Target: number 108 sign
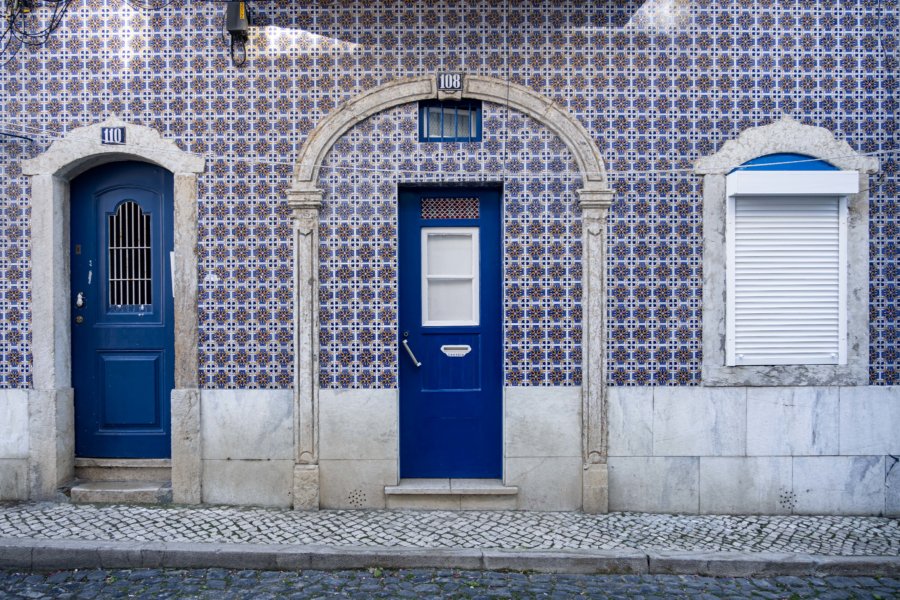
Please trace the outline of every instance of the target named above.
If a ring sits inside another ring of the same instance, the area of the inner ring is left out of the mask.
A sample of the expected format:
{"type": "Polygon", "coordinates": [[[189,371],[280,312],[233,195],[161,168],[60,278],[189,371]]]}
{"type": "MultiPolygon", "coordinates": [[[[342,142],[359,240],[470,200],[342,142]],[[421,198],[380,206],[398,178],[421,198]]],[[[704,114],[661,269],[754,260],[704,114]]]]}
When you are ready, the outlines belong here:
{"type": "Polygon", "coordinates": [[[439,73],[437,77],[437,86],[440,91],[462,91],[463,75],[460,73],[439,73]]]}

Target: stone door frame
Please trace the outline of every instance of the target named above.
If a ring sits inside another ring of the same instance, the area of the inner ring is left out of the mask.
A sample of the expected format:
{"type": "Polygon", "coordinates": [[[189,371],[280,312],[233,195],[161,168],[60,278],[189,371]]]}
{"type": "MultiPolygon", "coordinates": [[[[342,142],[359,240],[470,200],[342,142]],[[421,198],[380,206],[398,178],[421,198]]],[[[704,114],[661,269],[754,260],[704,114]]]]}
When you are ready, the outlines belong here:
{"type": "Polygon", "coordinates": [[[205,167],[205,158],[182,151],[173,141],[163,139],[158,130],[113,119],[72,130],[43,153],[22,163],[23,174],[30,176],[31,238],[31,277],[32,387],[29,391],[29,448],[28,491],[30,499],[54,499],[59,487],[74,477],[74,395],[71,385],[70,180],[93,167],[110,162],[134,160],[156,164],[174,174],[174,231],[175,387],[171,395],[173,496],[176,503],[200,503],[199,392],[198,346],[199,342],[197,241],[198,237],[197,182],[205,167]],[[126,127],[125,145],[105,145],[100,142],[103,127],[126,127]]]}
{"type": "Polygon", "coordinates": [[[435,75],[393,81],[365,92],[348,101],[318,124],[308,137],[298,155],[288,199],[293,219],[295,332],[294,397],[295,430],[294,451],[294,507],[298,509],[317,509],[319,504],[318,442],[319,314],[318,298],[319,214],[324,196],[317,182],[321,165],[333,145],[352,127],[371,116],[397,106],[428,99],[476,99],[508,106],[536,120],[563,140],[577,163],[583,186],[577,193],[582,214],[583,311],[582,446],[584,468],[582,500],[584,512],[606,512],[608,504],[606,395],[605,368],[605,328],[606,220],[613,193],[609,187],[602,157],[587,129],[572,115],[552,100],[525,87],[492,77],[469,75],[464,76],[462,91],[452,93],[439,91],[435,75]]]}

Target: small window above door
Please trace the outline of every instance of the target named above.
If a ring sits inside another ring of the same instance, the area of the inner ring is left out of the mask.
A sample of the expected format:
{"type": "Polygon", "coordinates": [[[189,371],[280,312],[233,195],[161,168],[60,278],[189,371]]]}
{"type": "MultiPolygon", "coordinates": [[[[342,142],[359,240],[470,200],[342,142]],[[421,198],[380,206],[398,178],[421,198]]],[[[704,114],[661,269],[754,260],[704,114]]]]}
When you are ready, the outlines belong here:
{"type": "Polygon", "coordinates": [[[435,101],[421,102],[419,106],[420,110],[420,142],[474,142],[481,141],[482,135],[481,112],[481,101],[475,101],[463,100],[461,101],[435,101]]]}

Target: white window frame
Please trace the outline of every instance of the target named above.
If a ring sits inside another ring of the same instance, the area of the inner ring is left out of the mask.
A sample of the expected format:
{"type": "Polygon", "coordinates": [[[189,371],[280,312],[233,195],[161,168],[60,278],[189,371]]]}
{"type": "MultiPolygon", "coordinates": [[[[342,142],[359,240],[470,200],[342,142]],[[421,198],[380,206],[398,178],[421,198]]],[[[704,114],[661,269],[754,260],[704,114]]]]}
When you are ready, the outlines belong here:
{"type": "Polygon", "coordinates": [[[479,227],[422,227],[421,232],[421,282],[422,326],[478,326],[480,322],[480,274],[479,270],[480,250],[479,227]],[[471,275],[454,276],[450,275],[431,275],[428,270],[428,237],[443,235],[457,235],[461,234],[469,234],[472,246],[472,256],[471,275]],[[448,281],[472,281],[472,320],[448,321],[438,321],[430,319],[428,308],[428,282],[433,280],[448,281]]]}

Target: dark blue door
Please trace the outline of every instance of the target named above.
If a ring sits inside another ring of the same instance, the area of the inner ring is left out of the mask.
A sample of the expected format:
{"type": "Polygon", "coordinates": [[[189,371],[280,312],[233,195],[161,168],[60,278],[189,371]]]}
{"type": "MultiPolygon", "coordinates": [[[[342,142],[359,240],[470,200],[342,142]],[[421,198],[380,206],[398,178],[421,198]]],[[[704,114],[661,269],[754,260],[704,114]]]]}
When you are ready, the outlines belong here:
{"type": "Polygon", "coordinates": [[[500,191],[492,188],[403,188],[399,196],[399,316],[400,474],[407,478],[498,478],[502,476],[502,337],[500,191]]]}
{"type": "Polygon", "coordinates": [[[132,458],[164,458],[170,456],[170,395],[174,382],[173,298],[170,271],[170,252],[173,248],[173,179],[171,173],[159,167],[139,162],[120,162],[97,167],[74,179],[71,185],[71,261],[72,375],[75,398],[76,455],[86,457],[132,458]]]}

